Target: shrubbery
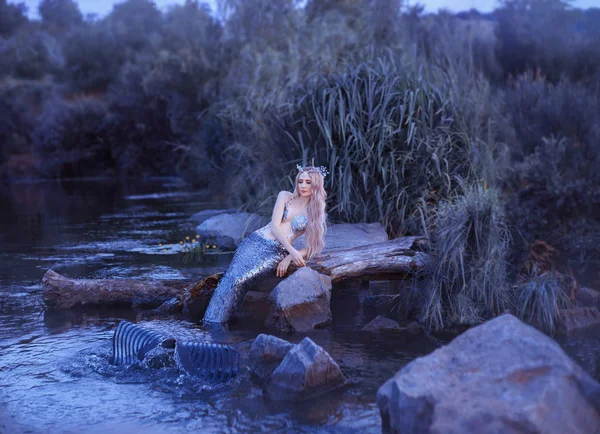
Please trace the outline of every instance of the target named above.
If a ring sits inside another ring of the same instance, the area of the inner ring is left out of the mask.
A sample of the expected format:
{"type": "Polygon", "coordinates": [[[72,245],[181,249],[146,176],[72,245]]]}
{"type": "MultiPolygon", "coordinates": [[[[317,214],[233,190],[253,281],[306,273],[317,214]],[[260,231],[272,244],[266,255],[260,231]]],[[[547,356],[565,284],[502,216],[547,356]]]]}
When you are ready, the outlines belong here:
{"type": "Polygon", "coordinates": [[[43,159],[42,172],[51,177],[81,177],[93,175],[99,170],[99,165],[110,168],[111,157],[110,148],[104,140],[103,128],[106,116],[106,109],[99,101],[92,99],[82,99],[67,103],[56,96],[47,100],[41,113],[38,118],[36,127],[33,133],[33,139],[36,151],[43,159]]]}

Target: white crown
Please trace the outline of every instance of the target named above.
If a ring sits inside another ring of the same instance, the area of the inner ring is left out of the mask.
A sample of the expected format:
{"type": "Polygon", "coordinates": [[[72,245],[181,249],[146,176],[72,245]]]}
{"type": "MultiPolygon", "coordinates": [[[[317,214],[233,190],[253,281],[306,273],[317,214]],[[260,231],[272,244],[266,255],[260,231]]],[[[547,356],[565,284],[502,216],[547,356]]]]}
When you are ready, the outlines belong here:
{"type": "Polygon", "coordinates": [[[329,173],[328,171],[324,166],[314,167],[310,166],[304,167],[300,166],[302,165],[297,164],[297,168],[299,172],[314,173],[320,173],[324,179],[329,173]]]}

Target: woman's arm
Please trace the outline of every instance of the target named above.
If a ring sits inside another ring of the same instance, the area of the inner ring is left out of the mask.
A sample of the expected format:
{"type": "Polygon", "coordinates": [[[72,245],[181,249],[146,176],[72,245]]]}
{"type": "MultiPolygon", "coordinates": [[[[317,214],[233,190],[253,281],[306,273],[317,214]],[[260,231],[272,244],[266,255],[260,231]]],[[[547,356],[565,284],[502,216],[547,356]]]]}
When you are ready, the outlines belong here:
{"type": "Polygon", "coordinates": [[[271,229],[275,237],[286,249],[289,253],[293,261],[299,266],[306,266],[302,256],[291,244],[281,231],[281,221],[283,214],[285,203],[291,194],[282,190],[278,195],[272,214],[271,229]]]}
{"type": "MultiPolygon", "coordinates": [[[[288,255],[279,263],[277,267],[276,272],[277,277],[284,277],[287,272],[288,267],[292,260],[292,254],[288,255]]],[[[306,247],[301,249],[297,252],[304,257],[306,257],[307,251],[306,247]]]]}
{"type": "Polygon", "coordinates": [[[289,197],[289,192],[281,191],[278,195],[273,211],[272,215],[271,224],[271,228],[273,233],[275,237],[286,249],[291,254],[295,249],[283,234],[281,230],[281,221],[283,214],[286,202],[289,197]]]}

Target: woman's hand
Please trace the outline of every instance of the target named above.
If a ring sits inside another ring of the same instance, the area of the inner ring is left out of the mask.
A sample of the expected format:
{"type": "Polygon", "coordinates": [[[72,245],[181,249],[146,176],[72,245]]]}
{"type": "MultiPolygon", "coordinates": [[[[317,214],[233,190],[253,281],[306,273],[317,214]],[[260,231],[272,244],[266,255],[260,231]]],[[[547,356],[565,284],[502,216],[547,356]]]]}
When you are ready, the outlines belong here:
{"type": "Polygon", "coordinates": [[[288,255],[278,264],[276,272],[277,277],[284,277],[291,262],[291,255],[288,255]]]}
{"type": "Polygon", "coordinates": [[[289,255],[294,263],[299,267],[304,267],[305,263],[304,259],[302,255],[299,251],[294,249],[289,255]]]}

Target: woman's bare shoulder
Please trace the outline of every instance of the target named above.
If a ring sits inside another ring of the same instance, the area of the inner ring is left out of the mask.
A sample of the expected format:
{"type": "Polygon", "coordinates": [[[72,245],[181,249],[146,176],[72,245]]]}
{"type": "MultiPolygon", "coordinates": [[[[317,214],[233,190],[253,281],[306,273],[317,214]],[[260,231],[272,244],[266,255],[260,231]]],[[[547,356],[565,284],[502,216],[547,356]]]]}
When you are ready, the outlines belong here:
{"type": "Polygon", "coordinates": [[[293,196],[293,193],[292,193],[288,191],[279,191],[277,199],[283,198],[282,199],[286,200],[293,196]]]}

